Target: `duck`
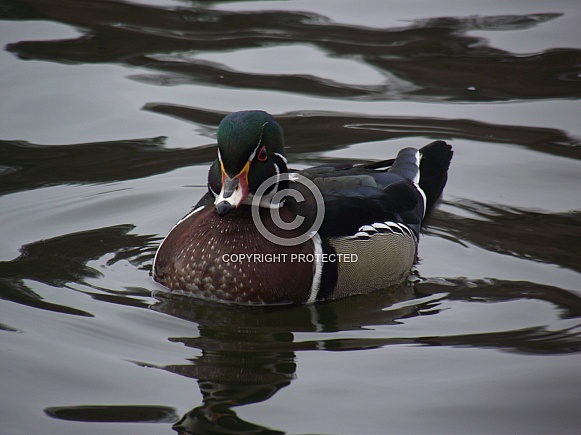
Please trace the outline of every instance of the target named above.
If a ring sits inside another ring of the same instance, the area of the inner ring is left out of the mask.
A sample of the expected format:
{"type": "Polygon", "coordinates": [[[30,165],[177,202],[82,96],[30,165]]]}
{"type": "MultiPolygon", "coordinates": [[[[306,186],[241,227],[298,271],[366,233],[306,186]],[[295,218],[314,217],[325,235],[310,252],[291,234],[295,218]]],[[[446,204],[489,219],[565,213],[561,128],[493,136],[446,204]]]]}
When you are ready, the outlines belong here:
{"type": "Polygon", "coordinates": [[[447,182],[449,166],[453,155],[452,147],[442,139],[432,142],[419,149],[409,147],[401,149],[394,158],[363,163],[331,163],[300,170],[289,169],[285,151],[283,129],[273,116],[260,109],[230,113],[223,118],[217,129],[217,158],[210,166],[206,193],[184,218],[178,221],[159,245],[152,266],[153,279],[170,291],[221,302],[248,305],[308,304],[378,291],[402,283],[409,275],[417,259],[418,243],[426,221],[436,206],[447,182]]]}

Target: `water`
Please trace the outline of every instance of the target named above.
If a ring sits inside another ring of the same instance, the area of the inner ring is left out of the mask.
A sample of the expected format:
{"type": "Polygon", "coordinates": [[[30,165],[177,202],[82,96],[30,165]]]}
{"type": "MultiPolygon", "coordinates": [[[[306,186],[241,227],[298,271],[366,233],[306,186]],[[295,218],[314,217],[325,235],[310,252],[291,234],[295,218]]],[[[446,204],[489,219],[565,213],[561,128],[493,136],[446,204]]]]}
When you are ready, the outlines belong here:
{"type": "Polygon", "coordinates": [[[1,375],[0,433],[96,434],[257,433],[377,434],[382,433],[577,433],[580,427],[581,361],[581,123],[581,38],[579,9],[576,1],[376,1],[360,2],[292,1],[288,2],[82,1],[11,0],[0,3],[0,317],[1,375]],[[410,282],[384,292],[306,307],[252,309],[218,305],[161,293],[148,275],[154,252],[162,237],[205,191],[207,167],[214,158],[216,125],[225,113],[258,107],[275,115],[285,129],[290,163],[299,168],[329,161],[379,159],[393,156],[398,149],[444,138],[456,149],[444,200],[420,243],[420,261],[410,282]]]}

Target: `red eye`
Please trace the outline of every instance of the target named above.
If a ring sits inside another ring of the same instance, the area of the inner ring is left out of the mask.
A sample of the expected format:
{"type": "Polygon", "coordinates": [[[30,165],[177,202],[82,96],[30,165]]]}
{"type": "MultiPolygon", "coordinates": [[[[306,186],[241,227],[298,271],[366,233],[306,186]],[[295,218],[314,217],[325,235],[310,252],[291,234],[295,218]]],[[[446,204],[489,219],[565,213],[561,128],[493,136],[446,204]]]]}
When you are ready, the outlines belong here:
{"type": "Polygon", "coordinates": [[[267,160],[267,152],[265,146],[263,146],[259,151],[258,156],[258,160],[261,162],[263,162],[267,160]]]}

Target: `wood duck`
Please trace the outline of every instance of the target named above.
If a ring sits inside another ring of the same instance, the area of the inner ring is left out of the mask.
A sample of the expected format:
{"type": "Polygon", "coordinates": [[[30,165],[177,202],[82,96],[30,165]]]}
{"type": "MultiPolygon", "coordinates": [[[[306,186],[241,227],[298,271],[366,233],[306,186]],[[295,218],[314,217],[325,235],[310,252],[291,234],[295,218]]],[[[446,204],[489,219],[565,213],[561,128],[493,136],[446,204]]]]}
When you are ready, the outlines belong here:
{"type": "Polygon", "coordinates": [[[176,224],[158,248],[152,270],[154,279],[169,289],[208,299],[243,304],[301,304],[372,292],[404,281],[415,263],[420,231],[425,220],[441,195],[447,180],[447,172],[453,153],[450,145],[443,141],[435,141],[420,149],[403,148],[394,159],[363,164],[329,164],[298,171],[288,170],[284,147],[283,130],[271,115],[262,111],[244,111],[228,114],[219,125],[217,134],[218,154],[208,173],[208,190],[191,212],[176,224]]]}

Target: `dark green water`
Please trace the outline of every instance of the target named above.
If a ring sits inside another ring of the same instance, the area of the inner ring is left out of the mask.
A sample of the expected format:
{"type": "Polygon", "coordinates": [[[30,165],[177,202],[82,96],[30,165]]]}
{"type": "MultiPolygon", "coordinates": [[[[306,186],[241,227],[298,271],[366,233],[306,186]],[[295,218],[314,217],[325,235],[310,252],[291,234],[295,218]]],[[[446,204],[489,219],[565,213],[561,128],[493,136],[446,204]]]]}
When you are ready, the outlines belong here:
{"type": "Polygon", "coordinates": [[[25,0],[0,0],[0,434],[160,434],[191,433],[396,434],[577,433],[581,424],[581,46],[581,12],[576,1],[329,1],[249,2],[25,0]],[[420,259],[412,282],[384,292],[306,307],[252,309],[220,305],[158,292],[148,272],[159,241],[205,192],[207,168],[215,156],[215,126],[227,112],[259,108],[274,114],[285,130],[290,164],[299,168],[330,161],[392,158],[399,149],[443,138],[454,146],[455,152],[443,201],[420,243],[420,259]]]}

